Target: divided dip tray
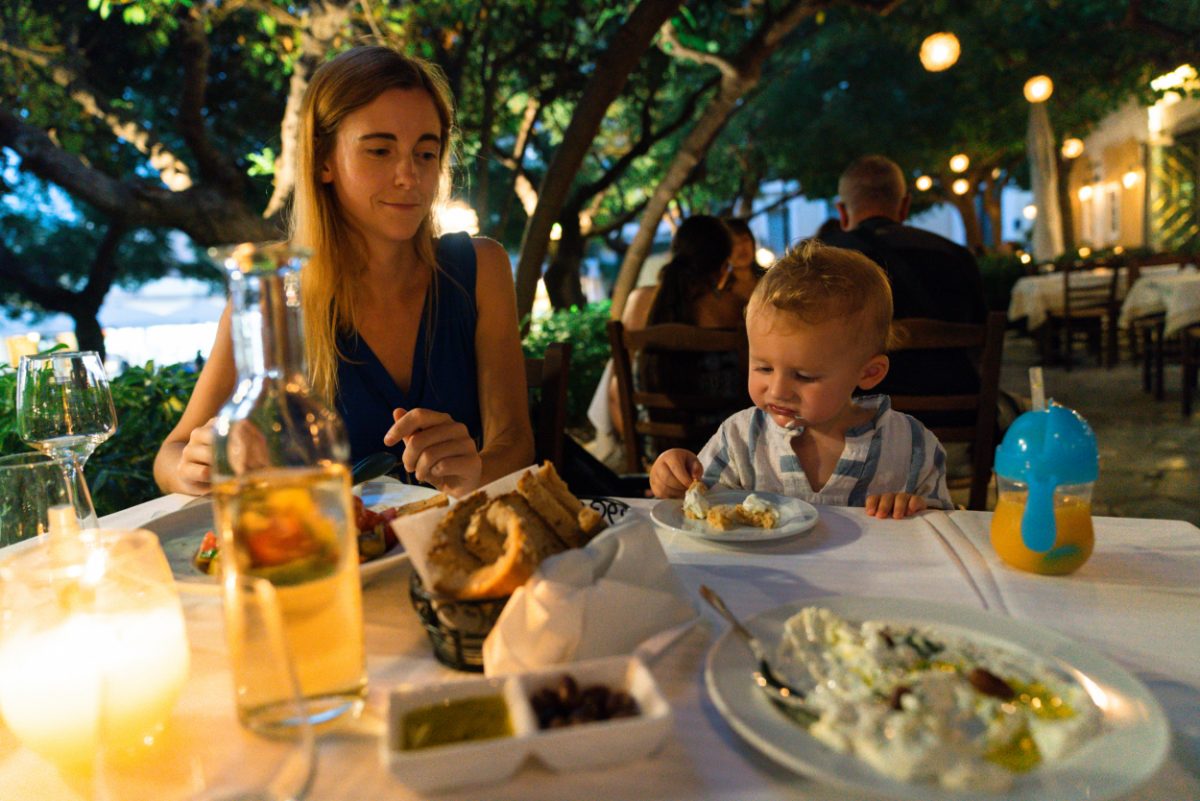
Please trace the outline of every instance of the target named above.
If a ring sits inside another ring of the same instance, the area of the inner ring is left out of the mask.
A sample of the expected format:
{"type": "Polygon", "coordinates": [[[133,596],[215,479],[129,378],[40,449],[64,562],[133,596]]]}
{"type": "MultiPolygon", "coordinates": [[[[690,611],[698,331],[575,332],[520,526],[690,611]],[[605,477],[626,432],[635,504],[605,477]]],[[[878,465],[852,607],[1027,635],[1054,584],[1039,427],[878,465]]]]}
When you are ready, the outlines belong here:
{"type": "Polygon", "coordinates": [[[531,755],[556,772],[583,770],[632,760],[651,754],[662,744],[672,725],[670,708],[643,662],[635,656],[618,656],[554,666],[547,669],[491,678],[479,678],[393,690],[389,696],[388,731],[383,744],[383,759],[400,781],[416,790],[432,790],[494,782],[509,778],[531,755]],[[405,717],[415,711],[458,701],[487,697],[500,697],[507,708],[513,732],[510,736],[405,750],[401,748],[405,717]],[[581,690],[595,684],[628,693],[638,704],[637,715],[540,730],[530,699],[540,690],[557,686],[563,675],[571,675],[581,690]]]}

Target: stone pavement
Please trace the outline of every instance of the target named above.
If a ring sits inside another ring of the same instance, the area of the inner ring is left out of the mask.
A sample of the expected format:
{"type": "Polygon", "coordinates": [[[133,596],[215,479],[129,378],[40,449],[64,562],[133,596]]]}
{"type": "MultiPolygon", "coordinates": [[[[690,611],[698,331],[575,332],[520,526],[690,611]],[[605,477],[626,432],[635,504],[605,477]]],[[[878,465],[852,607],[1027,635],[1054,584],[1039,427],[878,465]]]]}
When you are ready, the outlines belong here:
{"type": "MultiPolygon", "coordinates": [[[[1131,363],[1127,354],[1121,364],[1110,370],[1095,366],[1094,358],[1068,372],[1057,366],[1043,370],[1047,396],[1080,412],[1096,432],[1100,453],[1100,475],[1094,494],[1094,514],[1109,516],[1181,519],[1200,525],[1200,410],[1195,410],[1190,420],[1183,418],[1180,406],[1180,367],[1168,365],[1165,376],[1166,399],[1159,403],[1141,389],[1140,367],[1131,363]]],[[[1028,397],[1028,368],[1038,363],[1035,347],[1029,338],[1010,331],[1005,343],[1001,388],[1016,395],[1028,397]]]]}

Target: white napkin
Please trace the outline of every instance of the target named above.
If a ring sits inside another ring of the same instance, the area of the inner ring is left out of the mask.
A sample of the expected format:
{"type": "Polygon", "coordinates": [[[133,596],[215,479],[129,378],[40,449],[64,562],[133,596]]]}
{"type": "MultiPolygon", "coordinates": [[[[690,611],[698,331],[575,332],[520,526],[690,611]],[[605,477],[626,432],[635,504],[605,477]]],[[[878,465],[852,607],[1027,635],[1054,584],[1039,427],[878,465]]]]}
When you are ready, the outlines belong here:
{"type": "Polygon", "coordinates": [[[676,576],[649,522],[633,511],[626,521],[603,532],[584,548],[563,552],[544,561],[528,582],[513,594],[483,646],[484,672],[490,675],[528,670],[596,657],[632,653],[639,644],[656,634],[695,620],[697,613],[676,576]]]}

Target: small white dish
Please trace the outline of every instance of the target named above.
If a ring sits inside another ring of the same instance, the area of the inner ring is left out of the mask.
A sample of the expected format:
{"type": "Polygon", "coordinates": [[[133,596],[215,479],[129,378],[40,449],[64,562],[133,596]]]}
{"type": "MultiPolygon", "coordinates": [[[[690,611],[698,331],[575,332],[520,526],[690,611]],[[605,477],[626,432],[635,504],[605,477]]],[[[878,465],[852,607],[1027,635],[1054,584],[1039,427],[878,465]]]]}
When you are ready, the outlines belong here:
{"type": "MultiPolygon", "coordinates": [[[[767,492],[755,492],[754,494],[774,506],[780,515],[777,527],[768,529],[748,526],[739,526],[724,530],[715,529],[706,522],[685,517],[682,510],[682,500],[670,499],[659,501],[651,510],[651,518],[657,525],[692,537],[722,543],[748,543],[775,540],[793,536],[806,532],[816,525],[820,515],[815,506],[802,500],[767,492]]],[[[707,496],[712,505],[741,504],[752,492],[720,488],[709,492],[707,496]]]]}
{"type": "Polygon", "coordinates": [[[636,656],[616,656],[560,665],[542,670],[491,678],[477,678],[417,687],[401,687],[389,693],[388,731],[382,742],[382,759],[400,781],[416,790],[427,791],[502,781],[512,775],[528,757],[534,756],[555,772],[585,770],[645,757],[657,750],[671,730],[672,718],[670,708],[644,663],[636,656]],[[448,701],[500,694],[508,704],[513,736],[405,750],[399,749],[406,712],[448,701]],[[638,703],[637,715],[540,730],[530,700],[537,691],[558,685],[563,675],[570,675],[582,690],[597,684],[628,693],[638,703]]]}

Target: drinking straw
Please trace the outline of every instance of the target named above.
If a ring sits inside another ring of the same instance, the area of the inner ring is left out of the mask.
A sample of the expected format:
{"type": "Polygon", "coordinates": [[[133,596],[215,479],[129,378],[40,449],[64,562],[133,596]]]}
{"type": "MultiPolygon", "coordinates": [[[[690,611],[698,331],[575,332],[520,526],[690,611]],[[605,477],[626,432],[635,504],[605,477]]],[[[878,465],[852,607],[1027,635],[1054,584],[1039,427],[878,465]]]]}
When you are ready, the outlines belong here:
{"type": "Polygon", "coordinates": [[[1031,390],[1032,404],[1033,411],[1043,411],[1046,407],[1043,374],[1042,368],[1038,366],[1029,367],[1029,377],[1031,390]]]}

